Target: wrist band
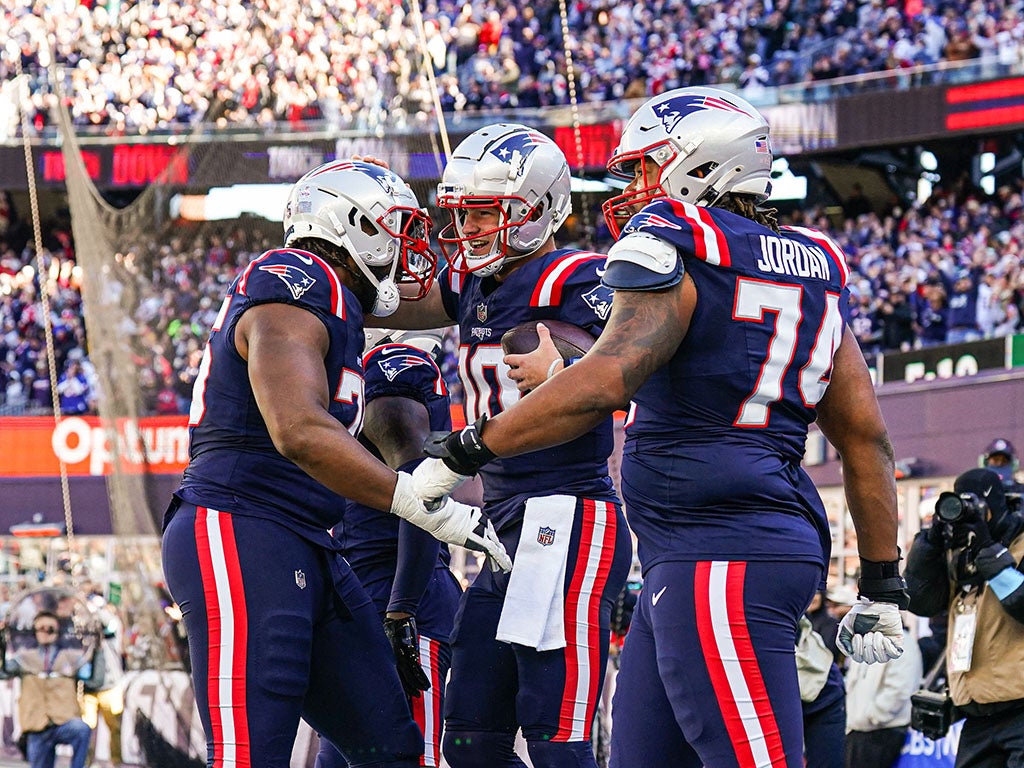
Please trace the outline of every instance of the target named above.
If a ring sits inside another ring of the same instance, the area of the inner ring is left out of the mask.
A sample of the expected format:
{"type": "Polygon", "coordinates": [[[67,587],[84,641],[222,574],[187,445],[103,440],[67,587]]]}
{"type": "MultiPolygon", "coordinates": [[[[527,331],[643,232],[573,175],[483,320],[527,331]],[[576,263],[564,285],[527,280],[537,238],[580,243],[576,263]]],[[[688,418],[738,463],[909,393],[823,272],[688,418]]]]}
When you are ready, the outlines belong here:
{"type": "Polygon", "coordinates": [[[563,361],[559,358],[552,361],[547,372],[546,379],[551,379],[556,372],[556,366],[563,361]]]}

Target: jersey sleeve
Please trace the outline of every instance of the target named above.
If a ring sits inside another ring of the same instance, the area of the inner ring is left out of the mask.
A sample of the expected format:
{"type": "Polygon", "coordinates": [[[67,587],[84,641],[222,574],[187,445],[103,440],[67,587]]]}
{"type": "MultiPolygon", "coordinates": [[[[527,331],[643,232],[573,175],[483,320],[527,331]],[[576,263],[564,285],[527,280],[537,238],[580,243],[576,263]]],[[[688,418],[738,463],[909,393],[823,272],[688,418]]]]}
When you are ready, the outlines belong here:
{"type": "Polygon", "coordinates": [[[582,327],[596,337],[602,331],[610,314],[613,291],[602,283],[601,277],[604,273],[605,255],[584,251],[570,251],[558,256],[547,264],[538,279],[530,300],[531,306],[540,308],[549,307],[557,308],[557,319],[582,327]]]}
{"type": "Polygon", "coordinates": [[[426,352],[408,345],[397,343],[389,343],[371,349],[364,357],[364,396],[367,403],[378,397],[387,396],[402,396],[421,402],[429,409],[431,405],[447,398],[448,392],[439,368],[426,352]]]}
{"type": "Polygon", "coordinates": [[[297,305],[312,311],[345,318],[342,286],[337,274],[323,259],[308,252],[290,249],[280,249],[266,252],[251,262],[235,283],[235,293],[246,298],[253,304],[277,302],[297,305]]]}

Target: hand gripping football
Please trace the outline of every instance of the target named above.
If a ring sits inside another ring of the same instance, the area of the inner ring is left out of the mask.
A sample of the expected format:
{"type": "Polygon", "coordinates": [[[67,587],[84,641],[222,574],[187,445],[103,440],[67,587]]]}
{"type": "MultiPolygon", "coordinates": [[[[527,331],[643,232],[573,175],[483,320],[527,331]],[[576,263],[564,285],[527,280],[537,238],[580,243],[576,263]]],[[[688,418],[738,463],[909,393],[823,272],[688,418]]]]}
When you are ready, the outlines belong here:
{"type": "Polygon", "coordinates": [[[501,341],[502,348],[505,354],[526,354],[536,349],[539,343],[539,339],[536,329],[537,322],[542,322],[550,332],[552,340],[562,358],[581,357],[593,346],[595,339],[589,332],[578,326],[560,320],[542,320],[540,321],[528,321],[512,328],[503,335],[501,341]]]}

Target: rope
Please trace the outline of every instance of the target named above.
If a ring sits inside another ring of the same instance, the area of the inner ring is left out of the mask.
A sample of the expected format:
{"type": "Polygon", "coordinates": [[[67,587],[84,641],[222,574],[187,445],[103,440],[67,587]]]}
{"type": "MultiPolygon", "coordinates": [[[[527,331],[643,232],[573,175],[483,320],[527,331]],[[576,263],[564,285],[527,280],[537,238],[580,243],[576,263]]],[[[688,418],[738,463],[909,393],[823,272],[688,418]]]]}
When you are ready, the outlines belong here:
{"type": "MultiPolygon", "coordinates": [[[[28,77],[21,80],[22,90],[19,101],[25,164],[35,245],[35,260],[44,320],[44,332],[50,383],[50,389],[55,425],[59,426],[63,418],[57,388],[57,373],[52,328],[49,280],[43,256],[43,244],[36,183],[32,153],[28,112],[23,106],[29,99],[29,88],[28,77]]],[[[67,468],[63,460],[58,457],[60,480],[69,556],[75,551],[74,531],[67,468]]],[[[20,56],[14,56],[19,78],[23,74],[20,56]]],[[[72,567],[72,585],[78,582],[72,567]]]]}
{"type": "MultiPolygon", "coordinates": [[[[579,112],[576,85],[576,76],[574,62],[569,40],[569,31],[566,0],[559,0],[559,7],[563,48],[566,64],[566,74],[570,105],[570,111],[575,144],[578,173],[582,176],[584,172],[584,156],[581,123],[579,112]]],[[[580,215],[582,226],[584,244],[590,248],[594,247],[595,232],[591,217],[590,192],[581,191],[581,205],[583,209],[580,215]]]]}
{"type": "MultiPolygon", "coordinates": [[[[449,137],[443,112],[432,60],[429,53],[424,24],[419,0],[411,0],[411,6],[413,22],[416,27],[422,52],[424,71],[427,77],[433,101],[443,148],[444,156],[447,160],[451,155],[451,149],[449,137]]],[[[433,132],[431,132],[430,137],[437,168],[439,179],[443,172],[443,164],[438,150],[433,132]]]]}

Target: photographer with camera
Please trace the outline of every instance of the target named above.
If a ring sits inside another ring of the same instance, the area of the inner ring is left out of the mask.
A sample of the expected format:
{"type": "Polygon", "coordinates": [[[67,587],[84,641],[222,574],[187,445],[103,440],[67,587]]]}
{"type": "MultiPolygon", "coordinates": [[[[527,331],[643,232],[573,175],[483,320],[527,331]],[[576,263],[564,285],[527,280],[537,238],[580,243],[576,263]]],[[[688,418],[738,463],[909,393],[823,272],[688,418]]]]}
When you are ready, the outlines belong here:
{"type": "Polygon", "coordinates": [[[964,718],[955,767],[1024,765],[1024,674],[1019,674],[1024,667],[1024,575],[1019,568],[1024,555],[1024,517],[1008,509],[1003,483],[997,473],[981,468],[967,471],[956,478],[953,493],[943,492],[937,502],[932,525],[918,533],[909,552],[905,576],[911,597],[910,612],[928,618],[949,607],[948,642],[946,652],[947,680],[954,710],[952,718],[947,707],[937,706],[925,714],[944,722],[933,731],[942,736],[951,719],[964,718]]]}

